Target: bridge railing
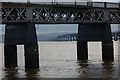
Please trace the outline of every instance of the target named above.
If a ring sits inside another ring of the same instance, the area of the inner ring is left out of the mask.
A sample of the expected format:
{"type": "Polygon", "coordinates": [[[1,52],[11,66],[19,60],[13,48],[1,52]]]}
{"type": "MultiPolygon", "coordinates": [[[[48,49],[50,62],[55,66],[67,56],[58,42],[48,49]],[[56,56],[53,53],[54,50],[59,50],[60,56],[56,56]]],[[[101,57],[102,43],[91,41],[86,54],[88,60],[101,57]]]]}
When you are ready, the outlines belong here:
{"type": "Polygon", "coordinates": [[[62,1],[56,2],[32,2],[32,4],[40,4],[53,5],[76,5],[87,6],[98,7],[105,8],[103,7],[110,8],[120,8],[120,3],[104,2],[99,2],[85,1],[79,1],[81,0],[77,1],[71,2],[73,1],[69,2],[62,2],[64,1],[60,2],[62,1]]]}
{"type": "MultiPolygon", "coordinates": [[[[20,1],[18,0],[16,1],[11,2],[7,1],[7,2],[12,3],[26,3],[35,4],[39,4],[52,5],[80,5],[87,6],[100,7],[114,8],[120,8],[120,2],[94,2],[91,0],[72,0],[68,1],[58,0],[29,0],[31,2],[28,2],[28,0],[20,1]]],[[[2,2],[4,2],[3,0],[2,2]]]]}

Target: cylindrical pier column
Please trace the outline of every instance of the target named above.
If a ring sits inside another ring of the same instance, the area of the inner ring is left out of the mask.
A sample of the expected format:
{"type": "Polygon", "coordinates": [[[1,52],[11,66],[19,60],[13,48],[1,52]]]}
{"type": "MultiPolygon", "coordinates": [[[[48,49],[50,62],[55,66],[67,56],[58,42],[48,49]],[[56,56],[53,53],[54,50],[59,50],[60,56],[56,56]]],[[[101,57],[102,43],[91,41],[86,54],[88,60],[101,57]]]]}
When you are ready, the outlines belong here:
{"type": "Polygon", "coordinates": [[[25,68],[28,69],[35,69],[33,68],[38,69],[39,67],[39,54],[37,41],[37,37],[36,33],[35,24],[31,22],[29,22],[28,24],[27,22],[27,26],[26,29],[27,27],[26,34],[26,41],[24,45],[25,55],[25,68]]]}
{"type": "Polygon", "coordinates": [[[106,39],[103,39],[102,42],[102,57],[103,61],[108,61],[106,60],[113,61],[114,60],[114,56],[113,43],[112,38],[111,27],[109,23],[106,23],[105,27],[105,31],[106,39]]]}
{"type": "Polygon", "coordinates": [[[17,63],[17,46],[15,45],[5,45],[4,48],[4,58],[5,64],[4,64],[6,68],[14,68],[18,66],[17,63]]]}
{"type": "Polygon", "coordinates": [[[102,41],[102,57],[103,61],[109,60],[113,61],[114,60],[113,47],[113,41],[102,41]]]}
{"type": "Polygon", "coordinates": [[[17,30],[16,25],[12,24],[6,24],[5,29],[5,35],[4,48],[4,64],[5,68],[14,68],[18,66],[17,61],[17,52],[16,39],[16,28],[17,30]]]}
{"type": "Polygon", "coordinates": [[[88,60],[88,54],[87,41],[87,40],[83,38],[85,37],[81,37],[84,35],[82,31],[83,29],[84,31],[84,27],[87,25],[80,25],[79,23],[78,30],[78,34],[77,47],[77,60],[88,60]]]}
{"type": "Polygon", "coordinates": [[[88,60],[88,54],[87,41],[78,41],[77,44],[77,59],[80,60],[88,60]]]}
{"type": "Polygon", "coordinates": [[[38,48],[38,44],[25,44],[24,49],[25,47],[25,68],[27,69],[31,68],[30,69],[32,68],[33,70],[35,67],[35,69],[39,68],[39,57],[38,48]]]}

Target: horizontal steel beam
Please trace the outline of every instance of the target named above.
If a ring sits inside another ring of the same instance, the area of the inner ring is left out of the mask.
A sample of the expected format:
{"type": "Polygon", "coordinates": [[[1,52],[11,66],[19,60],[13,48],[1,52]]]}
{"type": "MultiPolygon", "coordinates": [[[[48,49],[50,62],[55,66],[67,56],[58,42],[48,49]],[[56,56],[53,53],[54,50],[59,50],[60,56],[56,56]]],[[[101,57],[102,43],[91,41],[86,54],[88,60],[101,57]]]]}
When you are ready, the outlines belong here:
{"type": "MultiPolygon", "coordinates": [[[[112,24],[120,23],[120,9],[116,8],[112,9],[114,8],[109,8],[103,7],[105,8],[88,7],[87,8],[83,7],[69,7],[72,5],[66,6],[68,7],[64,6],[59,7],[54,5],[55,6],[49,6],[45,7],[45,5],[43,6],[39,4],[39,6],[34,4],[34,6],[29,5],[25,5],[20,7],[14,7],[9,5],[12,3],[8,3],[10,4],[6,6],[3,6],[1,11],[0,14],[2,17],[2,23],[13,23],[26,22],[31,21],[35,23],[57,23],[57,24],[61,23],[65,24],[63,23],[98,23],[105,22],[114,23],[112,24]]],[[[16,4],[18,3],[14,3],[14,5],[16,4]]],[[[21,3],[20,5],[22,5],[21,3]]]]}

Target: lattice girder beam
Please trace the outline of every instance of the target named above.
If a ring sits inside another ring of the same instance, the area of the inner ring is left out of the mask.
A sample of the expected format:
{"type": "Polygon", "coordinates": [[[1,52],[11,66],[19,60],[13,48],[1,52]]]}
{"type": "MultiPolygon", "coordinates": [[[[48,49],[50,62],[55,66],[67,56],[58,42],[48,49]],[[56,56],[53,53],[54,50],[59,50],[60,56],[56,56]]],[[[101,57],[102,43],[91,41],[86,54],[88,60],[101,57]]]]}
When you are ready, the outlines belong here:
{"type": "Polygon", "coordinates": [[[29,18],[27,17],[31,17],[32,21],[36,23],[92,23],[107,22],[105,21],[112,23],[120,23],[120,10],[118,9],[101,9],[97,8],[99,9],[93,8],[87,9],[83,8],[85,9],[79,8],[55,8],[51,7],[47,8],[41,7],[28,7],[30,8],[24,7],[17,8],[13,7],[13,8],[6,7],[4,8],[3,6],[2,10],[1,15],[2,13],[2,21],[3,23],[12,22],[25,22],[29,21],[29,18]],[[26,13],[31,13],[29,14],[31,15],[27,16],[28,14],[26,13]],[[27,11],[28,10],[30,11],[27,11]]]}

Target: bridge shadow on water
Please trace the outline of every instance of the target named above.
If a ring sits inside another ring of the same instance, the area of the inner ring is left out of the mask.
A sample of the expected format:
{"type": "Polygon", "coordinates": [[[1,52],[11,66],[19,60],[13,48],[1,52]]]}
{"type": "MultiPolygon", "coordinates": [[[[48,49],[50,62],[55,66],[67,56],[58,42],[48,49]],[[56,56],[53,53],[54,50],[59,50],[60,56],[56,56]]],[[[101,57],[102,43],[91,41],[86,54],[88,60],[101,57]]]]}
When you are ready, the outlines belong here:
{"type": "MultiPolygon", "coordinates": [[[[3,79],[1,80],[89,80],[87,79],[92,80],[118,80],[118,78],[115,78],[114,74],[115,70],[114,66],[114,62],[110,61],[108,61],[98,64],[92,64],[88,61],[87,60],[83,60],[81,61],[76,61],[76,63],[78,66],[78,68],[76,68],[76,72],[78,73],[78,77],[74,78],[63,78],[65,77],[57,78],[56,77],[54,78],[43,77],[39,74],[42,74],[41,69],[41,68],[40,66],[40,70],[36,69],[25,69],[23,70],[17,69],[11,68],[13,69],[8,68],[10,69],[4,69],[4,73],[5,75],[3,79]],[[20,74],[24,75],[24,77],[21,77],[20,74]]],[[[64,72],[63,73],[64,75],[64,72]]]]}
{"type": "Polygon", "coordinates": [[[83,79],[84,80],[85,77],[85,79],[88,78],[91,80],[93,79],[94,80],[117,80],[117,78],[115,79],[113,75],[113,73],[115,70],[114,69],[114,65],[112,61],[107,61],[100,64],[91,64],[87,61],[78,61],[78,64],[80,67],[78,72],[82,74],[79,75],[81,79],[82,77],[83,79]],[[99,69],[100,67],[101,69],[102,70],[99,69]],[[100,66],[101,64],[101,68],[100,66]]]}

